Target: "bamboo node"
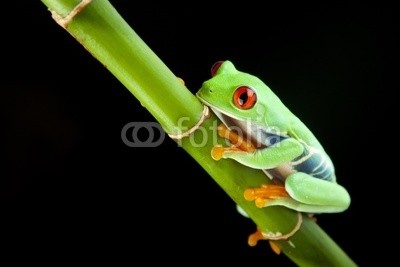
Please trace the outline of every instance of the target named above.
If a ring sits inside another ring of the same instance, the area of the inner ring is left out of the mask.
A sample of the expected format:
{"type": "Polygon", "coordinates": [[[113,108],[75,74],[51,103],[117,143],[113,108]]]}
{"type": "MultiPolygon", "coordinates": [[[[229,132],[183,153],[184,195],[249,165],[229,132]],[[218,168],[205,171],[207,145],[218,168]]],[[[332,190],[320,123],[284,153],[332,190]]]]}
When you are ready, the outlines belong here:
{"type": "Polygon", "coordinates": [[[210,115],[209,109],[208,107],[204,105],[202,115],[197,123],[192,127],[188,130],[182,133],[178,134],[168,134],[170,138],[177,140],[181,140],[181,139],[189,136],[201,126],[204,122],[210,115]]]}
{"type": "Polygon", "coordinates": [[[81,12],[86,6],[92,2],[92,0],[83,0],[75,6],[70,12],[67,16],[63,17],[53,10],[49,9],[52,15],[52,17],[56,22],[58,24],[65,29],[67,29],[69,24],[73,19],[73,18],[81,12]]]}

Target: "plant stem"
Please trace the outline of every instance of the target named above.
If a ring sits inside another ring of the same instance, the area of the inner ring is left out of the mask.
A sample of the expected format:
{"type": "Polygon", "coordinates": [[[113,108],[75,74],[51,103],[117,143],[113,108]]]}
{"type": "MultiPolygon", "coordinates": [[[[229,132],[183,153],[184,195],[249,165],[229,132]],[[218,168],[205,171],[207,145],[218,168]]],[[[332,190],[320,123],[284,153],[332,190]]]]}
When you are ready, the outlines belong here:
{"type": "MultiPolygon", "coordinates": [[[[72,19],[65,29],[111,72],[141,103],[155,118],[167,133],[174,134],[187,130],[197,123],[201,117],[203,107],[194,95],[181,84],[176,77],[129,26],[107,0],[94,0],[72,19]]],[[[199,147],[192,145],[201,143],[207,136],[216,136],[217,119],[212,115],[201,126],[202,130],[195,131],[191,136],[180,141],[180,144],[210,175],[235,202],[240,205],[255,223],[264,231],[287,233],[296,225],[297,219],[296,212],[282,207],[273,207],[262,209],[255,207],[254,203],[244,200],[243,195],[244,190],[249,187],[256,187],[263,183],[270,183],[262,171],[249,168],[230,160],[215,161],[210,157],[210,152],[214,144],[213,138],[208,138],[204,146],[199,147]]],[[[288,257],[300,266],[357,266],[321,228],[305,215],[304,220],[300,230],[289,241],[276,241],[276,243],[288,257]]],[[[66,17],[80,1],[73,0],[41,0],[49,9],[62,17],[66,17]]]]}

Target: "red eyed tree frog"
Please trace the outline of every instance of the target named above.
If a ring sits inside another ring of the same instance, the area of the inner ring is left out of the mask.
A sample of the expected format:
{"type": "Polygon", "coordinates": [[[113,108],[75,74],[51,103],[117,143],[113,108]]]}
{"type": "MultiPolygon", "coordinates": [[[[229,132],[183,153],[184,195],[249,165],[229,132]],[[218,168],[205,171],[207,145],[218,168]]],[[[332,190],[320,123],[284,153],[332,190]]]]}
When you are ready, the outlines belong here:
{"type": "Polygon", "coordinates": [[[314,213],[325,213],[342,212],[350,206],[350,197],[346,189],[337,183],[332,162],[317,139],[301,120],[290,111],[272,91],[272,90],[257,77],[237,70],[230,61],[218,61],[211,69],[212,78],[204,82],[202,86],[196,95],[206,106],[210,107],[226,126],[230,130],[234,131],[253,144],[256,149],[246,150],[230,147],[216,146],[212,153],[215,159],[232,159],[249,167],[263,170],[269,178],[278,183],[247,189],[244,193],[244,197],[248,200],[254,200],[258,208],[279,205],[301,212],[314,213]]]}

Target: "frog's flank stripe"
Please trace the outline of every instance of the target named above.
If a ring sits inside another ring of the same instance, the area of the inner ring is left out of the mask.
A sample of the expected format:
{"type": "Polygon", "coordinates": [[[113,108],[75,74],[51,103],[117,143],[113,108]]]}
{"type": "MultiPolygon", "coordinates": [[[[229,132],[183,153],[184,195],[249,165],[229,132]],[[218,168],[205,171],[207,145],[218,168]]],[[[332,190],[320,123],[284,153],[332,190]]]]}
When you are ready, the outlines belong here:
{"type": "Polygon", "coordinates": [[[334,170],[333,166],[331,162],[327,156],[321,151],[311,147],[303,143],[304,149],[303,154],[295,159],[290,163],[294,170],[306,173],[316,178],[327,180],[331,180],[333,177],[334,170]]]}

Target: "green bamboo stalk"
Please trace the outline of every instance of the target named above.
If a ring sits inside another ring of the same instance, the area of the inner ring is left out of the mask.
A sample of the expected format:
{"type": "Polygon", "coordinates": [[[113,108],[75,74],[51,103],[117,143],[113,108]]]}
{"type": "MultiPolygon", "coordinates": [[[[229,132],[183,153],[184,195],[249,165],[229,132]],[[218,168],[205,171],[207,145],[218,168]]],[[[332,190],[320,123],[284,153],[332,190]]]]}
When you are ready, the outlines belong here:
{"type": "MultiPolygon", "coordinates": [[[[203,107],[194,95],[179,82],[176,77],[130,27],[107,0],[93,0],[65,26],[66,30],[111,72],[141,103],[156,119],[167,133],[174,134],[187,130],[197,123],[201,117],[203,107]]],[[[195,145],[204,141],[206,137],[216,136],[215,129],[218,122],[216,117],[212,115],[201,126],[201,130],[197,130],[191,136],[181,140],[180,144],[210,175],[235,202],[240,205],[255,223],[265,231],[286,233],[292,230],[297,221],[297,213],[282,207],[272,207],[261,209],[255,207],[254,203],[244,200],[243,193],[246,188],[258,186],[262,183],[270,182],[262,171],[251,169],[231,160],[214,161],[210,156],[211,149],[215,143],[213,138],[208,138],[203,146],[199,147],[195,145]]],[[[276,241],[276,243],[289,258],[299,266],[357,266],[336,243],[312,220],[303,215],[304,220],[300,230],[287,241],[276,241]]],[[[41,0],[53,12],[53,16],[64,18],[81,2],[77,0],[41,0]]]]}

